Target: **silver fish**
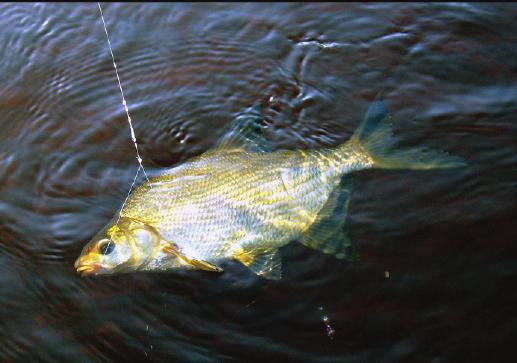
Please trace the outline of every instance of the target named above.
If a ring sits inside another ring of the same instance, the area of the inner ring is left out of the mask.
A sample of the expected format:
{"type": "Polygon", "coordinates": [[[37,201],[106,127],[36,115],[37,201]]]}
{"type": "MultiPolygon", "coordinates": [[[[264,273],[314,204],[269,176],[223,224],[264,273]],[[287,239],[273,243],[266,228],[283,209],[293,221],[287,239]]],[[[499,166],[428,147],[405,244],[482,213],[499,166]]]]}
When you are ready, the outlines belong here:
{"type": "Polygon", "coordinates": [[[400,150],[392,138],[390,117],[383,101],[378,98],[372,105],[357,130],[348,141],[336,147],[313,150],[283,151],[271,151],[262,133],[261,114],[256,106],[246,110],[237,117],[230,129],[212,149],[178,166],[169,169],[145,182],[135,189],[117,214],[84,248],[75,265],[78,272],[84,275],[139,271],[160,271],[189,268],[218,272],[222,271],[221,263],[226,260],[237,260],[265,279],[277,279],[281,278],[281,261],[278,249],[293,240],[337,257],[350,259],[354,257],[353,245],[344,230],[349,198],[352,190],[349,173],[370,168],[403,169],[420,169],[453,168],[466,165],[461,159],[442,152],[418,148],[400,150]]]}

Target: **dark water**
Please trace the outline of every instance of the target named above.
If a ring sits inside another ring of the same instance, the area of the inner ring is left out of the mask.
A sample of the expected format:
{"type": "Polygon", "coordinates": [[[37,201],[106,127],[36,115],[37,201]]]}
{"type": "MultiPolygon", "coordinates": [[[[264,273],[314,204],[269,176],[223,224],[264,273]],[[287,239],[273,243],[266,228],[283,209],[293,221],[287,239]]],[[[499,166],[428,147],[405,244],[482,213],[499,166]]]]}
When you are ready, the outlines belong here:
{"type": "Polygon", "coordinates": [[[144,162],[148,170],[177,164],[210,148],[238,111],[259,99],[266,102],[267,135],[275,149],[332,146],[347,140],[380,89],[394,117],[395,132],[407,146],[424,144],[468,159],[467,169],[427,171],[373,170],[357,173],[350,208],[349,232],[357,244],[361,260],[347,263],[294,243],[283,248],[284,278],[279,282],[263,281],[237,263],[228,263],[222,276],[201,272],[158,274],[133,274],[80,278],[72,266],[83,245],[107,222],[122,203],[138,166],[97,5],[31,4],[0,4],[0,265],[0,314],[1,328],[0,361],[152,361],[401,362],[514,361],[517,330],[517,225],[517,123],[517,6],[513,4],[104,4],[104,13],[144,162]]]}

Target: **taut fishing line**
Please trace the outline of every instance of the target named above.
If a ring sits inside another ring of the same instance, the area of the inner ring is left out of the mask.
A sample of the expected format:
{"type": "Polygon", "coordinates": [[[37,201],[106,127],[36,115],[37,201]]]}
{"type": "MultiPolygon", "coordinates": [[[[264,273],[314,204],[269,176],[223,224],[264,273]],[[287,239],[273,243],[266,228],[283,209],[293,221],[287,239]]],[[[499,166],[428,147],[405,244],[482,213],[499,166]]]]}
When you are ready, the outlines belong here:
{"type": "MultiPolygon", "coordinates": [[[[136,156],[139,166],[137,170],[127,195],[123,203],[121,208],[125,205],[135,185],[139,173],[141,169],[144,174],[147,181],[149,182],[149,178],[142,163],[142,159],[139,153],[138,146],[135,133],[132,124],[131,118],[129,114],[129,110],[124,95],[113,52],[107,29],[102,10],[100,3],[101,2],[97,2],[104,28],[112,59],[113,65],[116,75],[120,91],[122,98],[122,103],[124,107],[127,117],[127,119],[131,134],[131,139],[134,145],[136,152],[136,156]]],[[[118,218],[116,224],[118,224],[120,217],[120,212],[117,218],[118,218]]],[[[148,353],[144,350],[146,357],[148,357],[148,353]]],[[[108,245],[112,242],[110,237],[108,245]]],[[[151,351],[154,346],[150,345],[151,351]]],[[[147,335],[148,333],[148,324],[147,326],[147,335]]],[[[152,185],[149,183],[149,184],[152,189],[152,185]]]]}
{"type": "MultiPolygon", "coordinates": [[[[142,162],[143,161],[139,153],[139,151],[135,133],[126,100],[123,91],[119,75],[112,48],[107,29],[102,10],[100,2],[97,2],[100,13],[106,36],[115,72],[117,78],[118,84],[122,98],[122,104],[124,108],[126,113],[131,135],[131,139],[134,145],[136,152],[136,158],[139,164],[137,171],[134,178],[127,195],[122,205],[122,208],[126,203],[130,194],[133,189],[137,179],[140,170],[142,170],[144,174],[147,181],[149,182],[149,179],[142,162]]],[[[120,219],[120,215],[119,213],[117,224],[120,219]]]]}

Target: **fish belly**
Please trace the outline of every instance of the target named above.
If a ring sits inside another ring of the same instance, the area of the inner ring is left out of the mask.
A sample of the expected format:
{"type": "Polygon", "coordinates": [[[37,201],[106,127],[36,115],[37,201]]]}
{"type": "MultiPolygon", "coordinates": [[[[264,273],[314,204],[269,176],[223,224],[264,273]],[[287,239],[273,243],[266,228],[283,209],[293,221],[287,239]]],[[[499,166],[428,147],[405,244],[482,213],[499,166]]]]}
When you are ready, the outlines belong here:
{"type": "Polygon", "coordinates": [[[236,251],[258,251],[266,249],[276,249],[296,238],[308,228],[325,202],[335,178],[328,173],[328,165],[303,152],[286,151],[269,153],[232,153],[203,156],[187,165],[182,165],[177,172],[168,170],[167,175],[151,180],[151,186],[145,186],[136,192],[129,204],[135,208],[126,208],[125,213],[149,220],[161,233],[163,238],[178,245],[185,253],[209,261],[232,258],[236,251]]]}

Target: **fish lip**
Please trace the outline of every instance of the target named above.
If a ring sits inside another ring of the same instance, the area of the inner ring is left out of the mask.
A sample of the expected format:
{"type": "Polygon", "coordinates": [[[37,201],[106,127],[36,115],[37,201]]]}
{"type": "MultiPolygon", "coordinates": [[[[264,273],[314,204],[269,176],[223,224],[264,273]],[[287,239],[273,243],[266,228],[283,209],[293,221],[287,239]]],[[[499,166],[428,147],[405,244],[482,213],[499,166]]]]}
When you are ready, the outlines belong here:
{"type": "Polygon", "coordinates": [[[81,264],[77,266],[76,267],[76,271],[82,276],[86,276],[94,274],[97,275],[98,270],[100,269],[100,264],[96,263],[91,265],[89,264],[81,264]]]}

